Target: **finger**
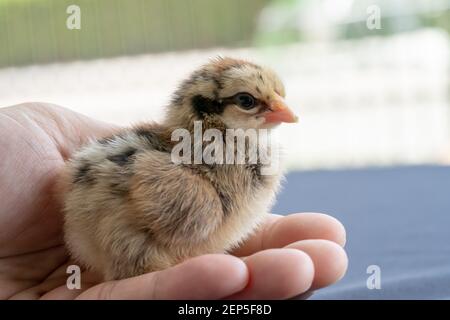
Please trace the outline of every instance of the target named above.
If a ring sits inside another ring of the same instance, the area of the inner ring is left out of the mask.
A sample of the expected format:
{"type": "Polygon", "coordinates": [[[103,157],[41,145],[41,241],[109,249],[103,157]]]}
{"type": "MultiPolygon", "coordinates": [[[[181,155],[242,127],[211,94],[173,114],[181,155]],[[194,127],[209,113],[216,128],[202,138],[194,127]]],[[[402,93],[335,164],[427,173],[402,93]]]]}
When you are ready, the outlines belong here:
{"type": "Polygon", "coordinates": [[[286,216],[282,216],[270,214],[264,224],[258,229],[256,233],[246,240],[242,246],[232,252],[238,256],[245,256],[250,255],[258,251],[271,248],[281,248],[293,242],[309,239],[323,239],[332,241],[344,247],[346,240],[346,234],[343,225],[336,219],[328,215],[317,213],[297,213],[286,216]]]}
{"type": "Polygon", "coordinates": [[[296,249],[306,253],[311,258],[314,265],[315,275],[311,287],[312,290],[328,286],[340,280],[344,275],[347,269],[348,261],[347,256],[343,248],[334,242],[326,240],[303,240],[291,244],[285,247],[296,249]]]}
{"type": "Polygon", "coordinates": [[[232,250],[231,254],[240,257],[244,256],[248,256],[264,249],[262,245],[262,241],[265,237],[268,231],[271,227],[273,225],[279,220],[283,218],[283,216],[274,214],[268,214],[264,221],[255,232],[248,237],[239,247],[232,250]]]}
{"type": "Polygon", "coordinates": [[[112,281],[101,284],[91,288],[78,297],[80,299],[184,299],[188,300],[193,299],[219,299],[240,291],[247,285],[248,279],[248,272],[246,264],[240,259],[227,255],[213,254],[215,255],[205,255],[190,259],[178,265],[168,269],[118,281],[112,281]]]}
{"type": "Polygon", "coordinates": [[[285,299],[296,296],[307,291],[310,287],[314,278],[314,267],[311,258],[305,253],[295,249],[269,249],[257,253],[244,259],[249,271],[250,281],[246,288],[240,292],[228,297],[230,299],[285,299]]]}
{"type": "MultiPolygon", "coordinates": [[[[67,283],[68,275],[66,272],[67,266],[73,264],[73,262],[67,264],[63,266],[63,272],[45,280],[46,283],[50,282],[57,283],[59,282],[60,285],[51,290],[45,290],[41,285],[40,292],[45,291],[47,292],[38,299],[45,300],[71,300],[75,299],[82,293],[101,282],[102,276],[91,271],[85,271],[81,273],[81,286],[79,289],[75,288],[69,288],[67,283]]],[[[47,288],[48,286],[51,284],[47,284],[47,288]]]]}

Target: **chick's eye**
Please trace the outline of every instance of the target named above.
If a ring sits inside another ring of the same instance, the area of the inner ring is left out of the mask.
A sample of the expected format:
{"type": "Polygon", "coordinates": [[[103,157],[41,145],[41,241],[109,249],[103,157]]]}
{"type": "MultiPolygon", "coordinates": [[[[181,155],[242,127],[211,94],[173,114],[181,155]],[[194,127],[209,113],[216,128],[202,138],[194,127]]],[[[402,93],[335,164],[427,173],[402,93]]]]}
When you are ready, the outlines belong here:
{"type": "Polygon", "coordinates": [[[255,108],[255,99],[252,95],[245,93],[240,93],[235,96],[236,104],[240,106],[241,108],[246,109],[252,109],[254,106],[255,108]]]}

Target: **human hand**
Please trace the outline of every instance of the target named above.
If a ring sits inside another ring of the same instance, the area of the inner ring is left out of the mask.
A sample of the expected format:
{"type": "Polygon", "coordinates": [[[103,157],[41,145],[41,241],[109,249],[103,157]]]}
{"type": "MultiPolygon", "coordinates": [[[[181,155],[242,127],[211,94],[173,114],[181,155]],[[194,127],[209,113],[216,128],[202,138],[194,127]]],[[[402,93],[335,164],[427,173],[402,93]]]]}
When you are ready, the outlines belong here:
{"type": "Polygon", "coordinates": [[[332,284],[342,277],[347,267],[347,256],[342,248],[345,243],[345,230],[337,220],[323,214],[305,213],[286,216],[269,215],[264,225],[237,250],[232,255],[213,254],[196,257],[168,269],[118,281],[101,282],[99,276],[84,270],[81,275],[81,289],[69,290],[66,285],[68,265],[72,264],[63,243],[61,206],[52,194],[58,172],[72,152],[91,138],[99,138],[114,132],[117,128],[54,105],[42,103],[30,103],[7,108],[0,109],[0,178],[0,199],[2,203],[0,210],[0,298],[25,299],[220,299],[279,299],[290,298],[332,284]]]}

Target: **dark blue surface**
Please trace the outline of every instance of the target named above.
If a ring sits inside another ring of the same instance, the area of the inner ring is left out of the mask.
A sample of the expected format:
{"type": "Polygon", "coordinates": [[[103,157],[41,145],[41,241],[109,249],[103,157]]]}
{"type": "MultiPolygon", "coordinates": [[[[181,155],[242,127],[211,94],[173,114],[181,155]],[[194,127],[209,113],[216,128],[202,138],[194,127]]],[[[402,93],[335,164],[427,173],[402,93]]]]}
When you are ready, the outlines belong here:
{"type": "Polygon", "coordinates": [[[346,248],[349,258],[349,268],[345,277],[338,284],[316,292],[312,299],[450,299],[450,167],[430,166],[379,168],[355,170],[296,172],[289,174],[273,211],[275,213],[286,213],[308,211],[327,213],[337,218],[345,225],[347,232],[347,243],[346,248]],[[378,265],[381,269],[381,289],[367,290],[366,281],[370,275],[365,272],[369,265],[378,265]]]}

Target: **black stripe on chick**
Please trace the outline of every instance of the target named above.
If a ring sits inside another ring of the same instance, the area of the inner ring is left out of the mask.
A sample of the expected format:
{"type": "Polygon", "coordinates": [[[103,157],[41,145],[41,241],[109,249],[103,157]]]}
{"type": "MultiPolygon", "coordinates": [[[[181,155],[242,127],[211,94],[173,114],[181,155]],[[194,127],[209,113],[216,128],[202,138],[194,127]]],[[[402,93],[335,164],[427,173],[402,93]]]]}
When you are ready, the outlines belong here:
{"type": "Polygon", "coordinates": [[[216,187],[216,190],[218,194],[219,198],[221,202],[223,213],[225,217],[229,215],[231,211],[231,207],[233,202],[232,200],[233,200],[229,193],[225,191],[223,191],[216,187]]]}
{"type": "Polygon", "coordinates": [[[166,143],[163,140],[159,134],[149,129],[140,127],[141,128],[136,128],[134,131],[137,136],[143,139],[144,139],[148,146],[149,146],[153,149],[163,152],[167,152],[171,150],[170,146],[166,143]]]}
{"type": "Polygon", "coordinates": [[[92,174],[91,164],[88,162],[84,162],[80,167],[76,169],[76,171],[74,175],[74,183],[80,183],[91,184],[95,182],[95,175],[92,174]]]}
{"type": "Polygon", "coordinates": [[[106,158],[120,166],[124,166],[128,164],[129,164],[130,160],[131,157],[135,154],[137,150],[134,148],[129,148],[124,151],[118,154],[111,155],[106,158]]]}
{"type": "Polygon", "coordinates": [[[261,174],[262,165],[258,160],[258,163],[254,164],[250,164],[246,165],[246,169],[250,171],[252,175],[252,185],[255,187],[259,186],[262,182],[264,176],[261,174]]]}
{"type": "Polygon", "coordinates": [[[202,119],[207,115],[214,114],[219,114],[223,113],[225,106],[217,101],[203,96],[201,95],[197,95],[192,98],[192,105],[199,118],[202,119]]]}
{"type": "Polygon", "coordinates": [[[126,197],[129,193],[128,183],[122,181],[120,182],[113,182],[109,184],[109,188],[112,195],[115,196],[126,197]]]}

